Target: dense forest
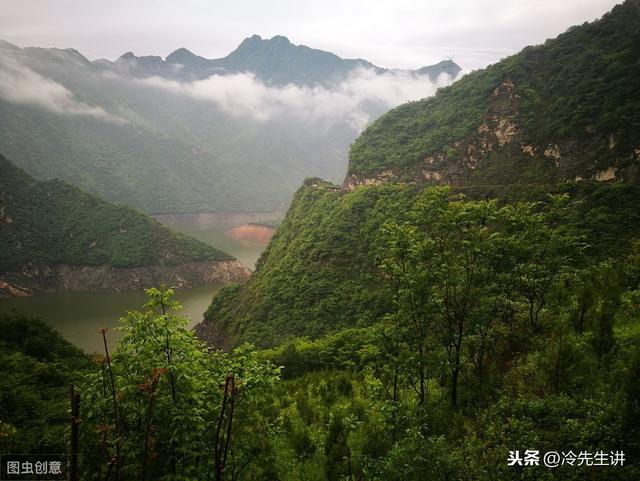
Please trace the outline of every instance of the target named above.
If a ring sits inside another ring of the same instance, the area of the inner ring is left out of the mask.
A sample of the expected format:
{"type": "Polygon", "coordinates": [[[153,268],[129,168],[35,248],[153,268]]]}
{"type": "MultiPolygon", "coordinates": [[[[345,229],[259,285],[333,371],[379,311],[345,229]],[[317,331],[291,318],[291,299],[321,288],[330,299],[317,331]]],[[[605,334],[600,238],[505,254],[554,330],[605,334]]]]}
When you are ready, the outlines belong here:
{"type": "Polygon", "coordinates": [[[146,266],[161,262],[171,265],[197,260],[221,260],[232,259],[229,255],[185,235],[173,231],[163,226],[158,222],[126,206],[108,203],[67,183],[57,180],[42,182],[34,179],[0,155],[0,249],[4,253],[0,258],[0,272],[20,269],[27,264],[43,265],[61,263],[95,266],[105,264],[117,267],[131,267],[146,266]]]}
{"type": "Polygon", "coordinates": [[[218,481],[601,480],[630,481],[640,479],[640,189],[635,174],[640,136],[637,96],[640,0],[628,0],[598,21],[572,28],[563,35],[468,76],[429,99],[390,111],[366,131],[352,147],[350,173],[343,187],[311,177],[297,190],[290,208],[248,282],[224,287],[213,299],[202,323],[190,331],[170,287],[147,288],[148,303],[120,319],[121,339],[115,348],[109,345],[112,333],[103,328],[104,351],[89,357],[76,350],[39,321],[16,314],[0,316],[0,452],[69,452],[69,470],[82,480],[211,480],[218,481]],[[430,155],[456,179],[414,178],[430,155]],[[459,173],[457,155],[476,145],[487,146],[475,167],[459,173]],[[487,136],[480,126],[507,119],[514,125],[487,136]]]}

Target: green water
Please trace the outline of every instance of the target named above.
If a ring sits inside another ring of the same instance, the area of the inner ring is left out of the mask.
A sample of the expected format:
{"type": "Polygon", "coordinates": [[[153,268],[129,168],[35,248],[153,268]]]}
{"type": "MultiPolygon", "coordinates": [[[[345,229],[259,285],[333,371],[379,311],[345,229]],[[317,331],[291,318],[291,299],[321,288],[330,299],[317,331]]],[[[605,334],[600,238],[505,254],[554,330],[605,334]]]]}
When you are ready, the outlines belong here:
{"type": "MultiPolygon", "coordinates": [[[[98,331],[101,328],[108,328],[110,344],[114,344],[119,336],[117,331],[112,330],[118,325],[118,320],[129,310],[140,309],[147,300],[143,292],[109,293],[61,292],[34,296],[5,299],[0,299],[0,312],[4,313],[14,310],[32,316],[36,316],[45,320],[71,342],[88,352],[103,351],[102,338],[98,331]]],[[[191,319],[191,327],[200,321],[214,294],[222,284],[210,284],[188,290],[176,291],[176,297],[183,305],[182,314],[191,319]]]]}
{"type": "Polygon", "coordinates": [[[176,230],[192,236],[199,240],[231,254],[250,269],[254,270],[256,262],[266,247],[264,243],[239,240],[228,236],[226,232],[230,229],[253,221],[255,217],[250,214],[245,214],[231,219],[219,219],[213,220],[195,216],[176,216],[169,219],[159,219],[164,223],[176,230]]]}
{"type": "MultiPolygon", "coordinates": [[[[119,333],[112,329],[118,325],[118,319],[129,310],[140,309],[145,301],[145,295],[141,292],[115,293],[60,292],[26,297],[0,299],[0,314],[14,310],[32,316],[40,317],[60,332],[64,337],[87,352],[103,351],[102,339],[97,330],[104,327],[109,328],[110,343],[115,344],[119,333]]],[[[176,230],[186,233],[202,241],[228,252],[253,270],[256,261],[266,246],[260,243],[241,241],[226,236],[225,232],[229,229],[253,220],[248,216],[235,217],[231,219],[173,218],[167,224],[176,230]]],[[[177,290],[176,297],[183,305],[182,314],[191,319],[191,327],[201,320],[214,294],[223,285],[219,284],[202,285],[190,290],[177,290]]]]}

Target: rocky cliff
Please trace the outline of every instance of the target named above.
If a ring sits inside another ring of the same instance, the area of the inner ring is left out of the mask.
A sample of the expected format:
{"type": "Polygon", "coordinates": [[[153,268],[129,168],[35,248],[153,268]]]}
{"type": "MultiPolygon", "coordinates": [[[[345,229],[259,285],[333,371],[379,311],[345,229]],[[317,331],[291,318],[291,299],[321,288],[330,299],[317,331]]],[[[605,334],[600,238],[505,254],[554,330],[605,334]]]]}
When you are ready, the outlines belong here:
{"type": "Polygon", "coordinates": [[[98,266],[74,266],[66,264],[37,267],[33,265],[26,265],[21,271],[0,273],[0,296],[24,296],[36,293],[59,291],[86,291],[97,292],[102,291],[119,292],[140,290],[162,284],[179,288],[191,288],[202,284],[218,282],[228,283],[233,282],[244,282],[252,275],[249,269],[237,260],[224,260],[222,261],[209,261],[193,262],[172,266],[155,265],[143,267],[119,268],[106,265],[98,266]]]}
{"type": "Polygon", "coordinates": [[[355,141],[350,152],[350,165],[344,188],[388,182],[403,182],[458,185],[501,184],[539,184],[555,182],[617,182],[638,183],[640,179],[640,55],[640,0],[628,0],[595,22],[570,28],[563,34],[538,46],[530,47],[483,70],[473,72],[449,87],[441,89],[434,97],[401,106],[382,116],[355,141]]]}

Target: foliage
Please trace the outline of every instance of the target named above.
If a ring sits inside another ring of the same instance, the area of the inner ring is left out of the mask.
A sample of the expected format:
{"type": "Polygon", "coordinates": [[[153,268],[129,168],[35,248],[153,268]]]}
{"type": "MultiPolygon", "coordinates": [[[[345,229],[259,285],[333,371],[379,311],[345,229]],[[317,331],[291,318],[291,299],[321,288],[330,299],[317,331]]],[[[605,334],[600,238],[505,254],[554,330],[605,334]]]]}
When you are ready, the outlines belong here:
{"type": "Polygon", "coordinates": [[[68,422],[67,412],[69,387],[90,364],[89,359],[40,319],[27,317],[17,314],[0,315],[0,451],[4,453],[60,453],[66,450],[66,439],[62,435],[68,422]]]}
{"type": "MultiPolygon", "coordinates": [[[[375,121],[354,143],[351,149],[349,172],[364,175],[368,175],[385,170],[394,170],[401,173],[409,167],[419,166],[428,156],[447,155],[454,145],[473,136],[491,110],[490,105],[495,90],[507,79],[513,83],[518,104],[515,121],[523,135],[522,144],[535,146],[542,152],[550,145],[567,142],[579,166],[576,174],[582,176],[605,158],[629,159],[638,145],[640,102],[636,93],[640,88],[640,67],[637,62],[640,34],[637,27],[640,22],[640,7],[637,0],[626,0],[598,21],[571,28],[562,35],[539,46],[530,47],[483,70],[472,72],[449,87],[440,89],[434,97],[409,103],[392,110],[375,121]]],[[[511,156],[509,167],[503,169],[508,183],[521,182],[511,156]]],[[[519,168],[532,167],[532,158],[525,155],[520,163],[519,168]]],[[[536,173],[537,182],[541,181],[540,172],[536,173]]]]}
{"type": "Polygon", "coordinates": [[[18,270],[27,264],[44,265],[63,263],[74,265],[110,265],[116,267],[135,267],[161,264],[173,265],[194,261],[231,259],[228,255],[196,240],[166,228],[156,221],[125,206],[110,204],[59,180],[38,182],[0,156],[0,231],[0,271],[18,270]]]}
{"type": "Polygon", "coordinates": [[[113,357],[107,352],[88,376],[82,392],[84,407],[82,444],[85,448],[83,460],[86,479],[101,479],[102,473],[114,473],[117,479],[216,479],[234,479],[261,456],[262,435],[268,435],[268,425],[262,433],[254,427],[261,422],[258,396],[278,381],[279,369],[268,363],[258,361],[251,346],[242,346],[230,354],[209,350],[186,329],[189,320],[175,314],[181,305],[172,300],[173,290],[153,289],[146,290],[149,300],[141,312],[130,312],[121,321],[124,334],[113,357]]]}
{"type": "MultiPolygon", "coordinates": [[[[205,320],[227,335],[230,344],[243,340],[254,342],[260,347],[274,346],[293,336],[306,336],[312,339],[346,327],[370,325],[390,311],[394,285],[378,269],[379,259],[388,249],[380,229],[392,220],[399,225],[408,220],[409,214],[421,200],[419,187],[395,184],[361,187],[351,191],[342,191],[331,184],[311,179],[297,193],[286,217],[257,264],[256,271],[248,283],[220,289],[205,315],[205,320]]],[[[563,184],[557,186],[504,189],[499,192],[489,189],[460,189],[468,200],[497,199],[493,208],[506,208],[502,214],[523,218],[530,214],[520,240],[543,238],[547,234],[539,229],[544,216],[535,209],[548,203],[550,193],[559,203],[554,212],[554,225],[563,224],[558,236],[568,229],[574,231],[583,245],[583,251],[590,259],[603,259],[625,253],[632,239],[640,236],[640,219],[636,207],[640,197],[640,189],[634,185],[563,184]]],[[[549,266],[531,265],[527,269],[541,269],[549,266]]],[[[540,245],[539,256],[545,256],[544,245],[540,245]]],[[[552,243],[546,249],[556,249],[552,243]]]]}

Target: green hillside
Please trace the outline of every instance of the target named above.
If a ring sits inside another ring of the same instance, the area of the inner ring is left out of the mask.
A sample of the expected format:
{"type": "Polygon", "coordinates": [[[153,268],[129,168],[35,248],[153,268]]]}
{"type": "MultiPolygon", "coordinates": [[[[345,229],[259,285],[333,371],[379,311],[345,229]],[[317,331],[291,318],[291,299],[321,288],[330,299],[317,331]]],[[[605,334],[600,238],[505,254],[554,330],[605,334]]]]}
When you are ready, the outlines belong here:
{"type": "Polygon", "coordinates": [[[0,272],[15,271],[28,264],[38,266],[62,263],[78,266],[90,266],[107,265],[115,267],[135,267],[161,264],[176,265],[191,261],[232,259],[229,255],[189,237],[172,231],[154,220],[128,207],[108,203],[67,183],[57,180],[38,182],[16,167],[4,157],[0,156],[0,261],[0,272]]]}
{"type": "Polygon", "coordinates": [[[638,181],[637,161],[640,155],[640,66],[640,4],[633,0],[616,7],[600,21],[570,28],[567,32],[538,46],[526,48],[519,53],[481,71],[475,71],[431,98],[403,105],[382,116],[358,138],[351,148],[349,171],[355,178],[375,177],[384,171],[391,171],[402,179],[451,182],[492,183],[535,182],[593,177],[613,166],[619,179],[638,181]]]}
{"type": "Polygon", "coordinates": [[[616,459],[622,450],[629,460],[640,457],[640,435],[637,379],[640,365],[640,213],[640,189],[636,172],[640,111],[637,104],[640,1],[629,0],[599,21],[570,29],[566,34],[470,75],[430,99],[394,109],[366,130],[353,146],[348,177],[342,187],[311,178],[304,182],[248,284],[224,288],[216,295],[196,333],[211,344],[227,347],[250,341],[265,349],[259,355],[283,367],[283,381],[268,404],[278,429],[269,447],[275,455],[263,479],[480,480],[566,479],[633,480],[640,474],[638,462],[616,459]],[[540,457],[532,467],[517,461],[529,450],[540,457]],[[544,466],[547,452],[558,453],[558,465],[544,466]],[[599,467],[584,458],[598,455],[599,467]]]}
{"type": "MultiPolygon", "coordinates": [[[[514,120],[524,141],[542,145],[567,144],[571,138],[571,168],[576,169],[565,183],[554,159],[526,154],[515,141],[491,147],[475,169],[459,170],[460,157],[442,157],[442,172],[451,172],[452,180],[443,177],[440,183],[450,183],[470,199],[499,199],[501,204],[546,200],[547,194],[568,194],[571,202],[564,220],[586,238],[588,255],[599,259],[627,252],[629,241],[638,236],[640,218],[634,207],[640,199],[640,188],[635,182],[632,146],[640,146],[640,106],[632,92],[640,90],[634,53],[638,48],[639,1],[633,0],[619,6],[596,23],[576,27],[539,47],[532,47],[487,69],[473,73],[440,92],[433,98],[400,107],[384,115],[361,135],[352,147],[349,173],[359,179],[387,171],[374,182],[382,185],[343,190],[313,179],[297,192],[286,218],[264,255],[250,283],[237,290],[224,290],[214,300],[207,316],[217,335],[221,332],[242,339],[258,339],[265,345],[274,344],[290,335],[316,336],[346,326],[371,323],[389,308],[389,292],[379,271],[380,228],[390,219],[401,222],[425,183],[413,185],[415,169],[421,172],[425,167],[418,161],[468,137],[467,146],[487,140],[476,130],[489,110],[498,108],[493,92],[508,79],[517,87],[506,98],[518,101],[514,120]],[[619,169],[618,179],[628,182],[611,183],[588,180],[597,166],[604,171],[610,166],[619,169]],[[602,134],[588,134],[585,122],[602,134]],[[610,147],[608,136],[615,138],[615,145],[610,147]],[[619,89],[608,88],[616,79],[619,89]],[[536,95],[532,85],[545,91],[536,95]],[[396,183],[400,180],[412,181],[409,185],[396,183]],[[580,80],[579,88],[568,83],[580,80]]],[[[512,107],[501,101],[502,114],[512,107]]]]}

